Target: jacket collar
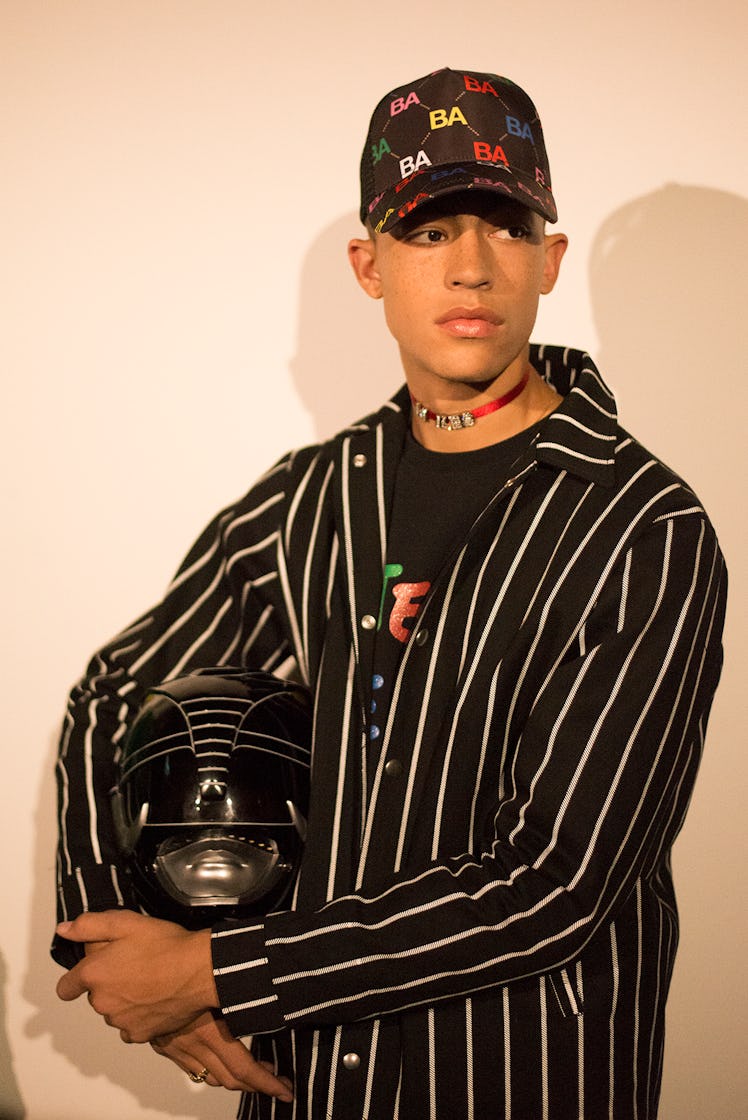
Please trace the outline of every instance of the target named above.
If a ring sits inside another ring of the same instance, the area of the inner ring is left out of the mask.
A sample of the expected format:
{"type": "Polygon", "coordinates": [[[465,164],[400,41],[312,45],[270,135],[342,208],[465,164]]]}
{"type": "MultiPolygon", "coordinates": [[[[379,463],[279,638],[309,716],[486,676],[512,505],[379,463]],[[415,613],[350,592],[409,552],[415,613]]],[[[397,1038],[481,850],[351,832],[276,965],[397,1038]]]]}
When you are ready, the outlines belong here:
{"type": "MultiPolygon", "coordinates": [[[[615,447],[619,437],[615,400],[589,355],[583,351],[557,346],[531,344],[530,359],[534,367],[564,399],[557,409],[546,419],[534,448],[536,461],[566,471],[584,479],[606,486],[613,486],[615,478],[615,447]]],[[[381,423],[388,429],[396,428],[400,440],[409,420],[411,404],[407,387],[403,386],[377,413],[352,426],[347,433],[369,430],[381,423]]]]}
{"type": "Polygon", "coordinates": [[[605,486],[613,486],[615,479],[615,449],[619,434],[615,400],[589,355],[584,352],[561,347],[532,345],[530,358],[534,366],[564,399],[557,409],[550,414],[543,426],[535,448],[537,461],[566,470],[580,477],[605,486]]]}

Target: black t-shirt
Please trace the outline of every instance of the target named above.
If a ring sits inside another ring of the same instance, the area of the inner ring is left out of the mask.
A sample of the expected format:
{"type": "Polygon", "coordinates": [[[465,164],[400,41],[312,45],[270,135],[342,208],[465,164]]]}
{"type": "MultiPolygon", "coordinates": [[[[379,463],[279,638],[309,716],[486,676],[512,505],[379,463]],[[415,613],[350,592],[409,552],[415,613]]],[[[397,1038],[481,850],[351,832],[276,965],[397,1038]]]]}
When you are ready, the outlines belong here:
{"type": "Polygon", "coordinates": [[[474,521],[511,475],[515,464],[532,442],[541,426],[537,424],[508,439],[479,450],[450,453],[426,450],[408,432],[398,467],[392,511],[388,528],[387,556],[382,582],[375,651],[375,670],[371,684],[371,712],[368,730],[372,759],[379,753],[374,749],[383,732],[392,687],[403,652],[413,630],[420,607],[443,563],[464,540],[474,521]]]}

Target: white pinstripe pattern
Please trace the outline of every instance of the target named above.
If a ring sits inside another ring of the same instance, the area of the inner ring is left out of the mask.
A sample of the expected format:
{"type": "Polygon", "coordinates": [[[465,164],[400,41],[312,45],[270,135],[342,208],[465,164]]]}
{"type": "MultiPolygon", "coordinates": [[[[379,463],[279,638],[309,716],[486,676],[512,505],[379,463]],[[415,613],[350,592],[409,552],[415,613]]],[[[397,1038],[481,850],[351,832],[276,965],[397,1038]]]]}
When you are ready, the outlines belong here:
{"type": "Polygon", "coordinates": [[[94,701],[90,708],[90,723],[86,733],[84,744],[85,774],[85,786],[89,815],[89,833],[92,855],[95,862],[100,865],[103,861],[98,834],[98,807],[94,791],[93,776],[92,741],[96,730],[98,701],[94,701]]]}
{"type": "Polygon", "coordinates": [[[351,652],[345,686],[344,712],[345,712],[342,742],[344,744],[339,766],[338,780],[335,799],[334,825],[333,829],[331,854],[326,896],[328,901],[334,896],[334,877],[337,864],[338,846],[340,838],[340,824],[345,794],[345,783],[344,778],[347,759],[345,752],[347,743],[349,738],[347,722],[353,703],[354,669],[354,660],[351,652]]]}
{"type": "MultiPolygon", "coordinates": [[[[311,1116],[313,1107],[314,1095],[314,1091],[316,1087],[316,1078],[318,1066],[320,1037],[320,1032],[316,1029],[313,1033],[312,1056],[308,1072],[307,1115],[311,1116]]],[[[294,1041],[294,1046],[297,1044],[295,1038],[292,1034],[294,1041]]]]}
{"type": "Polygon", "coordinates": [[[465,1005],[465,1018],[466,1022],[465,1037],[466,1061],[467,1066],[466,1075],[466,1085],[467,1109],[466,1120],[474,1120],[474,1087],[473,1064],[473,1031],[472,1000],[468,998],[465,1005]]]}
{"type": "MultiPolygon", "coordinates": [[[[428,711],[426,695],[421,710],[416,738],[409,770],[405,801],[400,828],[394,870],[399,871],[403,855],[407,827],[410,822],[409,818],[415,781],[428,711]]],[[[436,661],[442,646],[446,616],[446,609],[438,624],[427,679],[426,692],[430,692],[436,668],[436,661]]],[[[445,606],[447,611],[460,568],[456,565],[446,593],[445,606]]]]}
{"type": "MultiPolygon", "coordinates": [[[[584,1066],[584,1040],[585,1020],[580,1008],[576,1011],[577,1029],[577,1055],[578,1109],[579,1120],[584,1120],[585,1115],[584,1066]]],[[[577,961],[576,966],[576,976],[577,990],[582,996],[582,1002],[584,997],[582,968],[581,962],[577,961]]]]}
{"type": "Polygon", "coordinates": [[[304,574],[302,598],[302,617],[303,639],[300,647],[299,654],[303,659],[301,665],[304,681],[309,682],[309,667],[306,663],[304,651],[309,648],[310,589],[312,579],[313,567],[312,561],[316,550],[320,527],[320,522],[323,512],[323,505],[332,477],[332,464],[329,465],[317,503],[316,511],[311,534],[307,559],[304,568],[304,574]]]}
{"type": "Polygon", "coordinates": [[[368,1072],[364,1096],[363,1105],[362,1118],[368,1118],[371,1107],[372,1097],[374,1086],[374,1079],[376,1075],[376,1059],[380,1025],[378,1021],[375,1021],[372,1031],[372,1038],[370,1056],[368,1064],[368,1072]]]}
{"type": "MultiPolygon", "coordinates": [[[[634,1045],[638,1047],[640,1028],[640,1013],[639,1015],[641,986],[643,963],[643,953],[642,942],[643,938],[642,921],[642,890],[641,881],[636,884],[636,907],[637,959],[635,989],[636,995],[634,1017],[634,1045]]],[[[638,1083],[639,1071],[636,1067],[633,1072],[633,1078],[632,1095],[634,1120],[638,1120],[639,1111],[638,1106],[638,1083]]]]}
{"type": "Polygon", "coordinates": [[[344,442],[341,463],[342,485],[344,493],[343,518],[344,541],[347,577],[347,585],[351,591],[349,602],[351,633],[354,653],[357,663],[359,660],[359,649],[358,628],[359,624],[358,607],[354,593],[355,582],[352,546],[353,542],[351,527],[351,513],[349,495],[350,450],[350,436],[344,442]]]}
{"type": "MultiPolygon", "coordinates": [[[[488,694],[486,717],[484,723],[481,741],[481,751],[476,776],[470,813],[469,846],[470,851],[475,850],[476,842],[476,813],[479,791],[482,784],[485,769],[488,750],[488,742],[491,724],[490,715],[493,708],[496,693],[498,668],[492,678],[488,694]]],[[[501,785],[499,785],[498,795],[500,800],[502,796],[501,785]]]]}
{"type": "Polygon", "coordinates": [[[384,470],[384,455],[383,432],[379,427],[376,432],[376,467],[377,489],[377,520],[379,531],[381,565],[383,571],[386,561],[387,531],[385,501],[384,470]]]}
{"type": "Polygon", "coordinates": [[[504,1098],[505,1120],[512,1120],[512,1095],[511,1056],[512,1049],[511,1040],[511,1027],[509,1009],[509,989],[505,986],[502,990],[502,1000],[504,1043],[504,1098]]]}
{"type": "Polygon", "coordinates": [[[434,1009],[430,1008],[427,1013],[427,1027],[428,1033],[427,1038],[428,1056],[429,1078],[429,1114],[430,1120],[436,1120],[437,1100],[436,1069],[435,1034],[434,1009]]]}
{"type": "Polygon", "coordinates": [[[546,977],[541,975],[539,984],[540,1004],[540,1037],[541,1059],[541,1084],[542,1120],[548,1120],[549,1114],[549,1064],[548,1041],[548,1015],[546,985],[546,977]]]}

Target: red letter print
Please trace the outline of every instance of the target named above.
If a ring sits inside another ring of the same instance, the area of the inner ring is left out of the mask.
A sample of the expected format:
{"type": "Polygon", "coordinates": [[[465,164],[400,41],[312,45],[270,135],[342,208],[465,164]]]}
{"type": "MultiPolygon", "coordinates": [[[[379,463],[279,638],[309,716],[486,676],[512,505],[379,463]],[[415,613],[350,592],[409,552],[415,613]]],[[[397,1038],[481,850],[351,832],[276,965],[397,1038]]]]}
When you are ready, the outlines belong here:
{"type": "Polygon", "coordinates": [[[390,614],[389,623],[389,629],[392,635],[399,641],[403,643],[407,642],[412,631],[404,625],[404,619],[415,618],[420,608],[422,599],[431,587],[429,581],[415,583],[403,583],[395,585],[392,589],[392,593],[396,601],[390,614]]]}

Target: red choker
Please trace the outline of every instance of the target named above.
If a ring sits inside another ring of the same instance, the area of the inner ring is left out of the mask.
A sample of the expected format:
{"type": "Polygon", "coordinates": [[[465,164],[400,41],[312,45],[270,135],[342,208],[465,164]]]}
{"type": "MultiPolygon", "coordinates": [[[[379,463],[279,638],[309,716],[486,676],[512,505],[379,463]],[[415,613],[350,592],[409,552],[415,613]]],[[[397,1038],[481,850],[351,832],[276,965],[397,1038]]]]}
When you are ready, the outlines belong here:
{"type": "Polygon", "coordinates": [[[475,424],[476,420],[501,408],[513,401],[522,393],[529,380],[529,370],[527,370],[517,384],[503,396],[473,410],[468,410],[454,414],[439,414],[429,409],[411,395],[411,399],[417,416],[422,420],[435,422],[437,428],[450,431],[471,427],[475,424]]]}

